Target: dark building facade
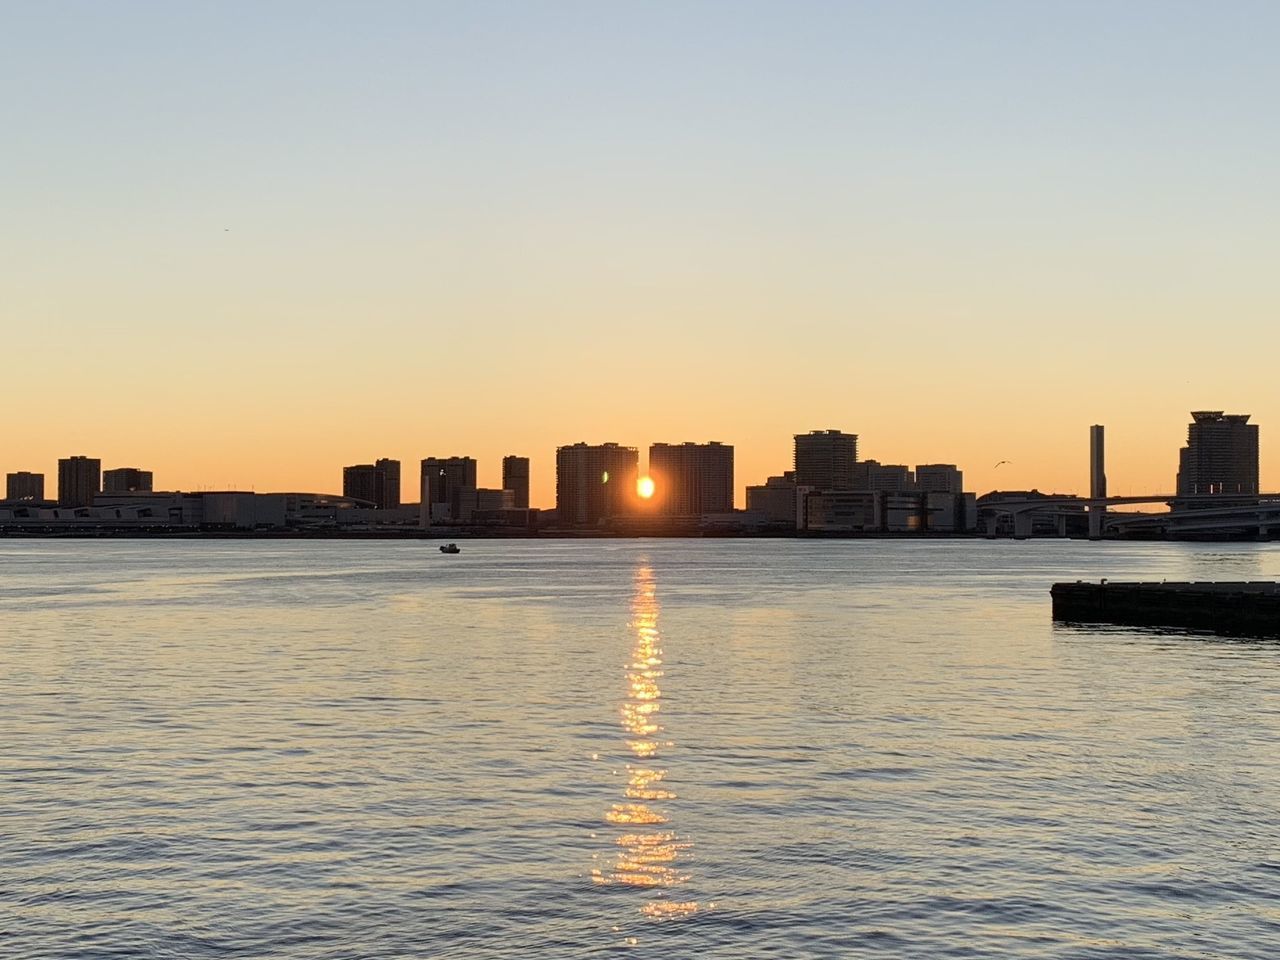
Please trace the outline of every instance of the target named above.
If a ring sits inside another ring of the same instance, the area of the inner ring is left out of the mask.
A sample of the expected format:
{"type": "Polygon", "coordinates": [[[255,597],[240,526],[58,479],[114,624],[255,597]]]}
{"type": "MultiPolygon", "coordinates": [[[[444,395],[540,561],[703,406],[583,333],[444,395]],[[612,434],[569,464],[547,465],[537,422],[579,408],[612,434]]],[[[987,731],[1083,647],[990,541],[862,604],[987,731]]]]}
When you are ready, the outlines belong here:
{"type": "Polygon", "coordinates": [[[1197,495],[1257,495],[1259,491],[1259,456],[1258,425],[1248,423],[1249,414],[1227,414],[1222,411],[1195,411],[1188,429],[1187,445],[1180,451],[1177,492],[1180,496],[1197,495]]]}
{"type": "Polygon", "coordinates": [[[357,464],[343,467],[342,496],[369,502],[375,502],[377,485],[376,476],[376,469],[373,464],[357,464]]]}
{"type": "Polygon", "coordinates": [[[449,457],[445,458],[426,458],[421,461],[421,507],[426,524],[434,521],[433,512],[438,515],[447,512],[447,517],[441,519],[460,520],[474,508],[477,483],[477,463],[472,457],[449,457]]]}
{"type": "Polygon", "coordinates": [[[396,509],[400,504],[400,463],[396,460],[381,459],[372,464],[361,464],[343,467],[343,496],[373,503],[377,509],[396,509]]]}
{"type": "Polygon", "coordinates": [[[797,485],[810,487],[820,490],[846,490],[854,488],[855,480],[854,465],[857,461],[857,435],[844,433],[837,430],[819,430],[794,436],[794,472],[797,485]]]}
{"type": "Polygon", "coordinates": [[[20,471],[15,473],[8,473],[6,479],[6,498],[12,500],[19,500],[42,501],[44,497],[44,474],[20,471]]]}
{"type": "Polygon", "coordinates": [[[153,475],[151,471],[146,471],[131,467],[123,467],[105,471],[102,475],[102,492],[116,494],[138,492],[151,492],[153,488],[153,475]]]}
{"type": "Polygon", "coordinates": [[[658,513],[670,516],[700,516],[706,514],[732,512],[734,505],[734,446],[713,442],[702,444],[689,442],[680,444],[655,443],[649,447],[649,473],[654,482],[654,496],[658,513]]]}
{"type": "Polygon", "coordinates": [[[401,504],[401,464],[399,460],[386,458],[380,458],[375,463],[376,470],[381,472],[381,483],[378,489],[378,495],[375,499],[378,509],[398,509],[401,504]]]}
{"type": "Polygon", "coordinates": [[[854,489],[860,491],[891,492],[911,492],[916,489],[914,473],[905,465],[883,464],[875,460],[867,460],[854,463],[854,489]]]}
{"type": "Polygon", "coordinates": [[[529,503],[530,462],[528,457],[510,455],[503,457],[502,466],[502,485],[503,489],[512,491],[514,499],[513,506],[518,509],[528,509],[529,503]]]}
{"type": "Polygon", "coordinates": [[[631,511],[635,503],[638,474],[638,450],[612,443],[598,445],[578,444],[556,448],[556,507],[559,524],[573,526],[594,525],[603,520],[621,516],[631,511]]]}
{"type": "Polygon", "coordinates": [[[58,502],[60,506],[71,507],[92,506],[94,497],[101,492],[101,463],[99,459],[82,456],[73,456],[59,460],[58,469],[58,502]]]}
{"type": "Polygon", "coordinates": [[[954,464],[920,464],[915,467],[915,489],[922,493],[943,493],[958,495],[963,494],[963,472],[954,464]]]}

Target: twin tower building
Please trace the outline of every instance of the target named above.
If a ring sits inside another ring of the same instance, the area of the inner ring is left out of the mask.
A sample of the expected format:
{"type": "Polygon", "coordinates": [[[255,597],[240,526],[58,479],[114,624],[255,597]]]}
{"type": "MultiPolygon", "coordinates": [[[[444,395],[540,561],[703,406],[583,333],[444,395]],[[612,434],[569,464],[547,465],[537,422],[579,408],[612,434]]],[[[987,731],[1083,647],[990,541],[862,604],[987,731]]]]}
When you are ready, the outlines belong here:
{"type": "MultiPolygon", "coordinates": [[[[640,485],[638,449],[614,443],[596,444],[580,443],[559,447],[556,452],[556,524],[563,526],[595,526],[605,521],[644,514],[673,517],[693,517],[732,512],[734,505],[734,448],[721,442],[704,443],[654,444],[649,447],[649,484],[640,485]]],[[[529,509],[530,458],[518,456],[503,457],[501,490],[477,487],[477,461],[470,456],[430,457],[421,461],[420,525],[506,520],[529,509]]],[[[343,496],[370,503],[383,510],[400,507],[400,462],[382,460],[344,468],[343,496]]]]}

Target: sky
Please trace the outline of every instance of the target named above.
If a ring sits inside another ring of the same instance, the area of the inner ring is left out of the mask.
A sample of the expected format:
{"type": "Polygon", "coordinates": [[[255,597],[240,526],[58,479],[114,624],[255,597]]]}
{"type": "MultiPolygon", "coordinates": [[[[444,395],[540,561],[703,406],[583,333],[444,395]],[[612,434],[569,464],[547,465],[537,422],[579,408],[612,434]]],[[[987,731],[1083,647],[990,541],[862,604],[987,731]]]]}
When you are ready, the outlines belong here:
{"type": "Polygon", "coordinates": [[[533,505],[554,504],[554,447],[583,440],[638,445],[710,439],[735,444],[737,490],[790,467],[792,434],[833,427],[860,434],[860,456],[892,463],[957,462],[969,487],[1087,492],[1088,425],[1107,424],[1109,489],[1116,494],[1170,491],[1191,409],[1249,412],[1261,426],[1263,488],[1280,488],[1280,394],[1273,387],[1280,295],[1279,6],[1271,3],[473,2],[0,2],[0,404],[0,470],[56,471],[56,458],[78,453],[154,471],[158,489],[341,490],[341,466],[390,456],[405,461],[405,500],[416,500],[416,461],[425,456],[474,455],[481,485],[498,486],[503,454],[531,456],[533,505]]]}

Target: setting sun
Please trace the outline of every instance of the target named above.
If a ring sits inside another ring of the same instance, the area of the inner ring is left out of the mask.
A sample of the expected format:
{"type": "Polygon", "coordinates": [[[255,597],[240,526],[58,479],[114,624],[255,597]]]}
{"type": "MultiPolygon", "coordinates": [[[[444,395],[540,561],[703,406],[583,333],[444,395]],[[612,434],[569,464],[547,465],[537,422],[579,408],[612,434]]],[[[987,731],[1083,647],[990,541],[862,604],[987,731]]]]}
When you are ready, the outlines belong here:
{"type": "Polygon", "coordinates": [[[649,499],[654,495],[655,489],[655,484],[653,479],[648,476],[642,476],[637,481],[637,495],[643,499],[649,499]]]}

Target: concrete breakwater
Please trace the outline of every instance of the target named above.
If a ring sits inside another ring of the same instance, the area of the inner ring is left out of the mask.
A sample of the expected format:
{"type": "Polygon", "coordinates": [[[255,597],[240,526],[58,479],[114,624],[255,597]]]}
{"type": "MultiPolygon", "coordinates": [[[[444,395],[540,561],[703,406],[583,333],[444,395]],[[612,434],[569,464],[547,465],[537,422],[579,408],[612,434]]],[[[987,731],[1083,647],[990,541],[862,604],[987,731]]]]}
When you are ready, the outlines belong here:
{"type": "Polygon", "coordinates": [[[1176,627],[1236,635],[1267,637],[1280,637],[1280,582],[1124,582],[1103,580],[1099,583],[1081,582],[1055,583],[1051,589],[1054,620],[1071,622],[1176,627]]]}

